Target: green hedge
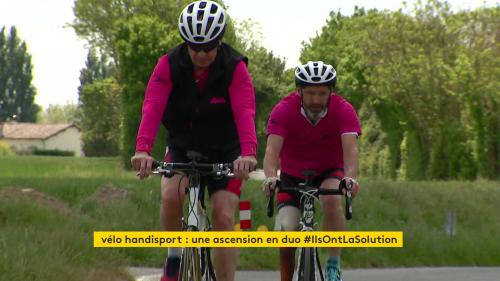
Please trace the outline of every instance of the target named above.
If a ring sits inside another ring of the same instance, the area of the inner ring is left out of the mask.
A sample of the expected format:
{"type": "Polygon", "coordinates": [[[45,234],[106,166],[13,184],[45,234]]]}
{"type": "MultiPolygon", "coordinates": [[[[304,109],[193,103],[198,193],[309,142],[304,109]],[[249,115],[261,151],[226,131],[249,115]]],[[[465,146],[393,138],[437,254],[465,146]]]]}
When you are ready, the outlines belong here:
{"type": "Polygon", "coordinates": [[[33,152],[34,155],[54,156],[75,156],[75,152],[73,151],[62,150],[56,149],[35,149],[33,152]]]}

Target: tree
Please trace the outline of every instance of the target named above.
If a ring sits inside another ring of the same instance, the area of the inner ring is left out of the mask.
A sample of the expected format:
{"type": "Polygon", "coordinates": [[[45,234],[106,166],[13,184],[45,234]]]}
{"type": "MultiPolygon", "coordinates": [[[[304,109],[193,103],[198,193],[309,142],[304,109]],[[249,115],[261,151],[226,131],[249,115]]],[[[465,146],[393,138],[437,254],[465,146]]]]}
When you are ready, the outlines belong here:
{"type": "Polygon", "coordinates": [[[109,77],[114,76],[115,72],[115,66],[113,62],[109,60],[109,59],[105,52],[101,52],[100,57],[97,56],[97,52],[96,48],[90,48],[88,53],[85,67],[80,72],[80,76],[79,78],[81,86],[80,87],[87,84],[91,84],[97,81],[102,80],[109,77]]]}
{"type": "Polygon", "coordinates": [[[120,90],[119,86],[113,78],[109,78],[96,81],[90,84],[83,85],[80,92],[79,100],[83,118],[81,123],[83,147],[83,150],[86,156],[113,156],[118,155],[119,151],[121,124],[120,109],[121,105],[118,101],[120,100],[120,90]]]}
{"type": "Polygon", "coordinates": [[[457,46],[456,67],[453,73],[453,81],[454,85],[453,92],[464,107],[463,117],[467,122],[465,127],[468,144],[467,149],[473,150],[472,154],[477,162],[478,174],[485,178],[496,179],[500,173],[500,82],[498,78],[500,74],[500,35],[500,6],[492,8],[482,8],[469,12],[462,12],[456,15],[450,25],[459,35],[459,42],[457,46]]]}
{"type": "Polygon", "coordinates": [[[122,23],[130,21],[134,16],[153,17],[164,24],[171,30],[176,30],[178,17],[184,6],[193,1],[187,0],[108,0],[104,1],[100,0],[76,0],[73,9],[75,15],[75,19],[72,25],[78,35],[88,40],[94,46],[98,47],[107,53],[117,62],[115,35],[120,28],[122,23]]]}
{"type": "Polygon", "coordinates": [[[27,46],[25,42],[21,42],[17,35],[17,31],[15,27],[11,27],[9,35],[5,36],[5,26],[0,31],[0,121],[12,120],[16,120],[20,122],[35,122],[37,113],[41,108],[33,102],[37,91],[32,84],[32,71],[31,56],[27,51],[27,46]]]}
{"type": "Polygon", "coordinates": [[[40,111],[37,119],[38,123],[48,124],[59,123],[69,123],[76,124],[78,127],[80,123],[78,109],[76,104],[69,103],[65,105],[52,105],[51,103],[45,111],[40,111]]]}
{"type": "Polygon", "coordinates": [[[108,60],[107,56],[103,54],[98,58],[96,49],[91,48],[87,56],[86,67],[81,70],[80,75],[79,98],[77,119],[82,131],[83,150],[86,156],[114,156],[119,154],[121,123],[120,87],[114,78],[111,78],[114,73],[114,64],[108,60]]]}
{"type": "Polygon", "coordinates": [[[363,109],[363,130],[368,132],[369,138],[361,142],[363,149],[369,149],[370,162],[361,168],[375,175],[386,174],[377,158],[389,156],[389,176],[413,180],[426,179],[475,179],[477,172],[483,177],[493,179],[500,173],[500,145],[499,83],[500,47],[498,43],[500,26],[500,7],[478,9],[474,11],[465,11],[454,14],[446,2],[430,0],[425,3],[418,3],[412,11],[402,9],[396,12],[357,9],[353,15],[348,17],[333,12],[319,35],[304,46],[301,56],[303,60],[320,59],[333,63],[338,72],[338,90],[357,108],[363,109]],[[375,132],[373,124],[382,130],[382,134],[375,132]],[[378,120],[373,120],[372,112],[378,120]]]}
{"type": "MultiPolygon", "coordinates": [[[[123,23],[115,35],[115,42],[118,64],[120,67],[120,83],[123,87],[122,98],[123,113],[122,117],[123,127],[123,147],[122,156],[124,165],[130,166],[130,157],[134,154],[136,138],[141,118],[141,110],[147,83],[152,72],[158,60],[165,52],[179,43],[180,39],[176,30],[169,30],[165,24],[157,18],[139,15],[133,18],[129,21],[123,23]]],[[[152,154],[156,158],[161,159],[165,155],[166,137],[166,133],[162,128],[157,136],[152,154]]]]}

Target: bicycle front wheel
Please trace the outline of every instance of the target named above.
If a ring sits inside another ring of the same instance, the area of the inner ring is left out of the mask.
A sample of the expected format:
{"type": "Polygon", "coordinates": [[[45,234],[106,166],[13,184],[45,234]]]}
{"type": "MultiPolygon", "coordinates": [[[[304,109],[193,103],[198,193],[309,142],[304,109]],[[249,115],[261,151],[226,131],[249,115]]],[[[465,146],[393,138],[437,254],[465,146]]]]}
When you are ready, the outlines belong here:
{"type": "Polygon", "coordinates": [[[302,281],[316,281],[315,276],[316,278],[315,271],[316,271],[315,264],[315,252],[314,248],[300,248],[299,251],[299,258],[297,274],[297,279],[295,280],[302,281]]]}
{"type": "Polygon", "coordinates": [[[212,264],[210,252],[210,248],[206,247],[205,248],[201,248],[201,252],[202,276],[203,281],[216,281],[216,279],[214,269],[212,264]]]}
{"type": "Polygon", "coordinates": [[[201,281],[200,255],[198,248],[184,248],[182,252],[180,267],[179,272],[179,281],[201,281]]]}
{"type": "Polygon", "coordinates": [[[304,263],[304,281],[315,281],[315,256],[314,258],[315,253],[314,248],[304,248],[304,258],[305,256],[304,263]]]}

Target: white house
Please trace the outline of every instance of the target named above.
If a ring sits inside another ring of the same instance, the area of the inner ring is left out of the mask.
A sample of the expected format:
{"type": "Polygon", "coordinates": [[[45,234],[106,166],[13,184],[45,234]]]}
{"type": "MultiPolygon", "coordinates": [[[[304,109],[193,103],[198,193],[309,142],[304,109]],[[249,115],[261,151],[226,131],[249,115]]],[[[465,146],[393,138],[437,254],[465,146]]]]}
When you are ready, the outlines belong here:
{"type": "Polygon", "coordinates": [[[81,132],[79,128],[72,124],[44,124],[28,123],[6,122],[4,123],[0,123],[0,139],[8,143],[15,151],[31,151],[36,148],[49,150],[56,149],[61,150],[74,151],[76,156],[83,156],[81,136],[81,132]]]}

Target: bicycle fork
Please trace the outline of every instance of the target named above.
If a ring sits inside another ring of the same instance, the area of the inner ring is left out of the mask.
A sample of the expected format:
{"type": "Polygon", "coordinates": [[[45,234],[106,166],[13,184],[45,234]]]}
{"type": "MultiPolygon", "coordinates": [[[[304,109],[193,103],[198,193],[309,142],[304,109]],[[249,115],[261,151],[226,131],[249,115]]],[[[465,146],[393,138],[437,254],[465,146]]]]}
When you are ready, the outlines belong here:
{"type": "MultiPolygon", "coordinates": [[[[184,248],[187,268],[192,271],[185,276],[184,276],[179,280],[196,281],[206,280],[215,281],[216,279],[215,274],[213,270],[210,258],[210,252],[209,248],[201,247],[197,247],[195,248],[184,248]]],[[[201,202],[204,200],[201,187],[200,186],[199,178],[193,177],[191,182],[193,183],[189,189],[189,200],[187,222],[187,231],[205,231],[208,224],[205,209],[201,202]]]]}
{"type": "Polygon", "coordinates": [[[199,200],[200,192],[200,186],[196,187],[191,187],[189,190],[189,207],[188,218],[187,222],[189,228],[195,228],[199,230],[204,230],[206,226],[206,214],[205,210],[201,204],[201,201],[199,200]]]}
{"type": "MultiPolygon", "coordinates": [[[[319,280],[324,281],[324,276],[322,270],[317,247],[301,247],[298,253],[298,261],[297,263],[298,267],[294,275],[294,280],[299,281],[314,281],[319,280]]],[[[303,200],[303,204],[301,204],[301,212],[302,216],[300,222],[300,231],[307,231],[305,232],[313,231],[314,225],[314,215],[315,211],[314,204],[314,200],[309,197],[305,196],[300,199],[303,200]]]]}

